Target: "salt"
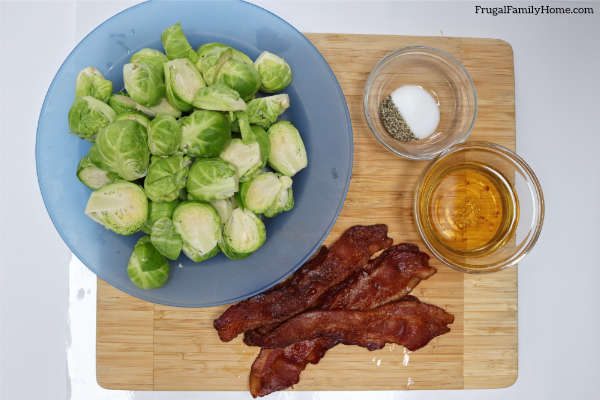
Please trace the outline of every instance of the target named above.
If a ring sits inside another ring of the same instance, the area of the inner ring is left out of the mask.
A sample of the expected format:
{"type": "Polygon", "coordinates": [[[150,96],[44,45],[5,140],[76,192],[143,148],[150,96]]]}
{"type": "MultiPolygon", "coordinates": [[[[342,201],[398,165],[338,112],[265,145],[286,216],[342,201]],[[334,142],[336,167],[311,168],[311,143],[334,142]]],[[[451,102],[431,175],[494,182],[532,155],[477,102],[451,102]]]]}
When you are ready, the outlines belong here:
{"type": "Polygon", "coordinates": [[[395,106],[416,138],[423,139],[435,132],[440,120],[440,115],[439,104],[432,95],[420,86],[414,85],[406,85],[398,88],[391,93],[392,100],[395,106]]]}

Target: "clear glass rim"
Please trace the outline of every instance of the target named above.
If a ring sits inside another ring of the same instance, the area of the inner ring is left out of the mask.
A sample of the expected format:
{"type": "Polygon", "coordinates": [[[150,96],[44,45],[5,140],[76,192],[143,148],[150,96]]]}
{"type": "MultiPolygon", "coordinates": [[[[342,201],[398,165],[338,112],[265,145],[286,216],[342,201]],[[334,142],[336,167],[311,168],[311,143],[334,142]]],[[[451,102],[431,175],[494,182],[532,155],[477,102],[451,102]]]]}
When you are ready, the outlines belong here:
{"type": "Polygon", "coordinates": [[[389,53],[376,63],[369,75],[363,91],[363,112],[369,128],[376,140],[388,150],[397,155],[408,159],[417,160],[429,160],[433,159],[448,149],[467,140],[471,133],[475,123],[478,113],[478,100],[475,85],[470,75],[464,66],[452,55],[440,49],[422,45],[417,45],[413,46],[408,46],[397,49],[389,53]],[[380,136],[368,111],[369,94],[374,81],[378,75],[383,66],[396,57],[408,51],[414,51],[416,50],[422,50],[426,52],[436,53],[442,57],[446,58],[458,67],[461,72],[465,75],[470,85],[473,94],[474,106],[474,113],[470,124],[466,132],[445,147],[433,153],[421,154],[413,154],[400,151],[387,144],[380,136]]]}
{"type": "Polygon", "coordinates": [[[536,244],[541,233],[545,214],[545,202],[540,182],[533,170],[522,157],[505,147],[494,143],[482,141],[471,142],[458,144],[447,150],[427,166],[419,179],[415,192],[413,210],[418,231],[421,238],[427,247],[435,257],[446,265],[458,271],[472,274],[489,273],[499,271],[514,266],[524,258],[536,244]],[[424,228],[421,223],[420,219],[419,194],[425,179],[431,169],[448,156],[459,151],[467,150],[476,149],[491,151],[502,154],[504,156],[523,170],[531,184],[528,186],[531,191],[535,192],[535,197],[538,201],[535,205],[537,212],[534,211],[528,236],[520,250],[507,259],[497,262],[486,267],[478,268],[466,268],[455,263],[440,253],[426,236],[424,228]]]}

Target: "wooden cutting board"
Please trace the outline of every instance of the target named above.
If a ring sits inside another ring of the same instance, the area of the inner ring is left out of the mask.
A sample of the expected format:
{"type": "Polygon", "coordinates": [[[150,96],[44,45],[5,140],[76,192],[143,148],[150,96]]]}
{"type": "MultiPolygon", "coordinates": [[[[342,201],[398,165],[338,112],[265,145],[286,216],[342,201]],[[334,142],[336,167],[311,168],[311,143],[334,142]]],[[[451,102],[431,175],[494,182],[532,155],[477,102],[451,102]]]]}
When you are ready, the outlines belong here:
{"type": "MultiPolygon", "coordinates": [[[[371,352],[355,346],[338,346],[331,350],[318,365],[309,365],[294,389],[301,390],[375,390],[496,388],[510,386],[517,378],[517,268],[488,275],[469,275],[457,272],[432,260],[439,273],[417,287],[414,294],[424,301],[444,307],[456,317],[450,333],[434,339],[428,346],[415,352],[406,351],[402,346],[388,345],[382,350],[371,352]]],[[[395,242],[414,242],[424,249],[413,220],[412,202],[417,180],[427,163],[400,159],[381,147],[371,135],[362,112],[362,95],[367,76],[377,61],[392,50],[409,45],[426,45],[442,49],[457,57],[471,74],[478,93],[479,114],[470,139],[491,141],[515,150],[514,66],[512,48],[505,41],[489,39],[326,34],[307,34],[309,38],[324,55],[340,82],[348,103],[354,132],[354,166],[350,188],[342,211],[326,243],[331,243],[347,228],[356,224],[387,223],[395,242]]],[[[102,387],[113,389],[144,390],[247,390],[249,369],[258,350],[245,346],[239,338],[229,343],[220,342],[211,322],[226,308],[190,309],[176,308],[153,304],[131,297],[98,279],[97,328],[97,380],[102,387]]]]}

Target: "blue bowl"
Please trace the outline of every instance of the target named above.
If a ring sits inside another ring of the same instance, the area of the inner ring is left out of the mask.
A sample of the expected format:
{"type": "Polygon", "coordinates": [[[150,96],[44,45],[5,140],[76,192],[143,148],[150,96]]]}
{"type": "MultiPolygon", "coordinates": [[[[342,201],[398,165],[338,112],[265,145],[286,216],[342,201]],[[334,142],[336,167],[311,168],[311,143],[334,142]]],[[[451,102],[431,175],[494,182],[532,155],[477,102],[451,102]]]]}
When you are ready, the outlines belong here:
{"type": "Polygon", "coordinates": [[[95,29],[78,44],[61,66],[50,86],[39,117],[36,147],[37,174],[42,195],[49,214],[58,232],[74,254],[102,279],[128,294],[156,303],[186,307],[206,307],[239,301],[269,288],[297,269],[316,251],[331,229],[342,207],[351,177],[353,150],[351,122],[343,93],[332,71],[317,49],[299,32],[288,23],[266,10],[245,2],[219,1],[151,1],[130,8],[110,18],[95,29]],[[265,49],[285,58],[293,69],[293,82],[285,91],[290,97],[291,106],[281,119],[291,120],[301,133],[307,149],[309,166],[294,177],[294,192],[296,203],[294,209],[273,219],[266,219],[267,241],[263,247],[246,259],[237,261],[230,260],[221,254],[210,260],[196,264],[183,256],[171,263],[170,279],[164,287],[152,290],[141,290],[130,282],[126,272],[127,263],[135,243],[141,235],[121,236],[108,231],[84,215],[84,210],[91,191],[76,179],[76,164],[88,151],[91,144],[69,133],[67,115],[74,98],[75,79],[78,72],[86,66],[95,66],[114,83],[115,91],[123,88],[122,68],[133,53],[144,47],[162,49],[160,38],[162,30],[179,21],[194,49],[206,42],[221,42],[239,49],[254,59],[265,49]]]}

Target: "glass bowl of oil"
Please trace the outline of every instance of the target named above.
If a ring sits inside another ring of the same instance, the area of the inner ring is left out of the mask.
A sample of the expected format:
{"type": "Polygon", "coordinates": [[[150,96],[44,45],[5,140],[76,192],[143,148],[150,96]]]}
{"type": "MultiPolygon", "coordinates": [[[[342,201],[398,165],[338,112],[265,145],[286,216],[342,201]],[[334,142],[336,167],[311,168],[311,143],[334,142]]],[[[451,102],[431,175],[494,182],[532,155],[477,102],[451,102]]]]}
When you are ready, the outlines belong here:
{"type": "Polygon", "coordinates": [[[544,199],[540,184],[534,172],[523,159],[513,152],[499,145],[485,142],[471,142],[453,146],[428,166],[418,184],[415,196],[414,209],[418,230],[427,247],[440,260],[454,269],[470,273],[494,272],[515,265],[533,248],[540,234],[544,217],[544,199]]]}

